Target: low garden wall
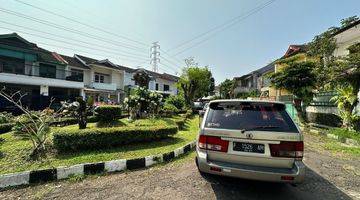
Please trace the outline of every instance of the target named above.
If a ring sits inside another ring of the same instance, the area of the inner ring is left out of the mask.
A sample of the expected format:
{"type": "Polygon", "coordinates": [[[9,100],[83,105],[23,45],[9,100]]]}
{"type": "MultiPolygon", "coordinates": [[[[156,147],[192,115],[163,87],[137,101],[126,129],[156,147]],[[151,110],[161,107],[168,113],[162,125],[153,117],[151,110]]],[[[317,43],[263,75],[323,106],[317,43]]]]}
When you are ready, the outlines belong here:
{"type": "Polygon", "coordinates": [[[306,113],[308,122],[316,124],[324,125],[334,127],[339,127],[342,125],[342,121],[340,117],[337,115],[330,113],[322,113],[312,112],[308,112],[306,113]]]}

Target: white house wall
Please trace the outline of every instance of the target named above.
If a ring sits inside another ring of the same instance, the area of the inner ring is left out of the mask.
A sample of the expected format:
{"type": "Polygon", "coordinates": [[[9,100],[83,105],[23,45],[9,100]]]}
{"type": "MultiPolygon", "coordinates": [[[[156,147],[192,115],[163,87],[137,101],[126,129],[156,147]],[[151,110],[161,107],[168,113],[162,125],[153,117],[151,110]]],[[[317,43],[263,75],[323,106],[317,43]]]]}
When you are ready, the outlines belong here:
{"type": "Polygon", "coordinates": [[[124,73],[124,86],[130,85],[133,86],[135,85],[135,81],[131,79],[133,79],[133,73],[125,72],[124,73]]]}
{"type": "Polygon", "coordinates": [[[360,41],[360,25],[357,25],[335,36],[337,47],[335,51],[334,52],[334,56],[344,56],[348,54],[349,53],[347,49],[350,46],[356,43],[359,43],[360,41]]]}
{"type": "MultiPolygon", "coordinates": [[[[164,84],[169,85],[169,88],[171,92],[171,94],[176,95],[177,93],[177,91],[176,82],[168,80],[167,80],[160,78],[156,78],[156,84],[157,82],[159,86],[158,90],[161,91],[165,90],[164,89],[164,84]]],[[[154,88],[155,90],[155,85],[154,88]]]]}
{"type": "Polygon", "coordinates": [[[69,88],[73,88],[80,89],[84,88],[84,83],[82,82],[69,81],[65,80],[49,78],[40,77],[23,75],[16,75],[8,73],[0,73],[0,78],[1,82],[8,83],[16,84],[29,85],[45,86],[54,87],[69,88]]]}

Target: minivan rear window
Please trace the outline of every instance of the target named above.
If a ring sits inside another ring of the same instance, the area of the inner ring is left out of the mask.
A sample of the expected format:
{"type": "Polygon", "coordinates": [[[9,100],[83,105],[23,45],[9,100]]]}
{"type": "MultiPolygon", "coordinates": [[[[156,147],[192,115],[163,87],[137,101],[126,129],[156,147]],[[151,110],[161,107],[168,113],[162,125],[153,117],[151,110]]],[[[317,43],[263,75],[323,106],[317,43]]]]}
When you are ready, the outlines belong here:
{"type": "Polygon", "coordinates": [[[285,105],[276,103],[250,102],[215,102],[210,104],[208,113],[206,119],[205,123],[205,127],[210,128],[245,130],[268,131],[281,132],[292,132],[297,133],[298,131],[295,125],[288,114],[285,109],[285,105]]]}

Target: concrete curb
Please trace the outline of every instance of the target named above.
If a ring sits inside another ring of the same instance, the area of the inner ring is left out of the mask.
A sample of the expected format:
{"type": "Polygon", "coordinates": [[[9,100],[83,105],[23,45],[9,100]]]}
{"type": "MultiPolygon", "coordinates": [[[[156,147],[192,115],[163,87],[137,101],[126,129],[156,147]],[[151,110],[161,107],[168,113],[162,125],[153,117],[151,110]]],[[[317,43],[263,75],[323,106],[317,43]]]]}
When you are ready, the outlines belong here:
{"type": "Polygon", "coordinates": [[[65,179],[75,175],[80,175],[99,174],[109,172],[120,172],[126,170],[132,170],[145,168],[163,162],[167,162],[183,154],[190,152],[196,145],[196,141],[194,141],[184,146],[167,153],[156,155],[147,156],[142,158],[128,159],[113,160],[104,162],[92,163],[87,163],[66,167],[59,167],[55,168],[21,172],[9,174],[0,175],[0,189],[12,186],[29,185],[27,184],[46,182],[65,179]]]}

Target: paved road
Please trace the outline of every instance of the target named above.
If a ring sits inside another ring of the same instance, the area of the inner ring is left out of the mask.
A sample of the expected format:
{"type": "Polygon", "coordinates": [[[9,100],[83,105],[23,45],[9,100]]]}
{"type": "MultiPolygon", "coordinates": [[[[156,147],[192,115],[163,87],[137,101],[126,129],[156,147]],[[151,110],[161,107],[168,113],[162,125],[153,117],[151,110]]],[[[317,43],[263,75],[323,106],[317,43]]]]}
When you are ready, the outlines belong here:
{"type": "MultiPolygon", "coordinates": [[[[305,162],[308,167],[306,181],[302,184],[295,187],[287,184],[282,184],[259,182],[230,178],[226,178],[209,175],[201,176],[197,170],[193,160],[194,153],[193,153],[178,161],[161,166],[154,167],[149,169],[89,178],[78,182],[63,181],[19,189],[8,190],[0,193],[0,199],[32,199],[36,198],[53,199],[167,199],[279,199],[352,199],[347,195],[352,195],[352,198],[360,198],[359,194],[360,190],[360,178],[350,170],[344,170],[344,166],[349,166],[345,169],[351,169],[351,166],[356,169],[360,165],[360,161],[356,159],[340,159],[326,152],[320,152],[308,148],[305,154],[305,162]]],[[[307,138],[308,140],[319,144],[316,138],[307,138]]]]}

